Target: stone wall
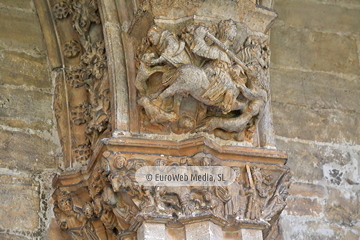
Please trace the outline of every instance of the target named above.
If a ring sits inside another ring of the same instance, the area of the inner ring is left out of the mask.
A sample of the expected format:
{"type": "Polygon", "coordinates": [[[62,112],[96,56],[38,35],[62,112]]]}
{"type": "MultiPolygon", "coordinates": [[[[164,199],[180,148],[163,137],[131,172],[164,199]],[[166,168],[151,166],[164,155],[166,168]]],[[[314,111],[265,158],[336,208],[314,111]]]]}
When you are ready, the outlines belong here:
{"type": "Polygon", "coordinates": [[[44,239],[43,235],[45,231],[50,211],[48,207],[48,199],[51,194],[51,181],[53,172],[56,167],[57,155],[60,151],[55,125],[55,121],[52,108],[54,84],[51,79],[49,66],[47,60],[47,55],[39,22],[33,2],[29,0],[2,0],[0,4],[0,210],[0,239],[10,239],[14,240],[27,239],[44,239]]]}
{"type": "Polygon", "coordinates": [[[287,165],[293,170],[293,182],[288,200],[288,206],[283,213],[281,223],[284,239],[359,239],[360,233],[359,209],[360,183],[359,171],[360,145],[360,46],[360,1],[356,0],[275,0],[274,8],[280,16],[271,31],[271,79],[272,101],[277,147],[288,152],[289,158],[287,165]]]}

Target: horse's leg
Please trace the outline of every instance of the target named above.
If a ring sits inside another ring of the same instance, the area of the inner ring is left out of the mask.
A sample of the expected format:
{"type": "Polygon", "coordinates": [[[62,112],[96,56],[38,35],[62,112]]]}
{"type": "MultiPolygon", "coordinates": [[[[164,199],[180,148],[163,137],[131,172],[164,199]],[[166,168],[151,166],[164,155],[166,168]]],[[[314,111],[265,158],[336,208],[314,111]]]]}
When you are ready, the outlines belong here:
{"type": "Polygon", "coordinates": [[[178,90],[179,87],[178,84],[177,85],[175,81],[173,84],[166,89],[161,93],[160,93],[158,97],[153,100],[152,99],[152,103],[160,107],[161,107],[162,103],[169,97],[174,96],[178,90]]]}
{"type": "Polygon", "coordinates": [[[141,62],[138,73],[135,80],[135,86],[139,91],[142,95],[145,95],[148,90],[148,86],[147,86],[146,82],[151,75],[157,72],[164,72],[168,69],[167,68],[166,66],[159,66],[151,67],[147,66],[144,62],[141,62]]]}
{"type": "Polygon", "coordinates": [[[175,95],[174,98],[174,103],[173,108],[175,113],[179,116],[180,114],[180,109],[181,101],[183,98],[183,97],[179,95],[175,95]]]}
{"type": "Polygon", "coordinates": [[[246,108],[247,104],[247,102],[243,102],[241,101],[235,100],[232,105],[231,107],[231,111],[238,110],[244,110],[246,108]]]}

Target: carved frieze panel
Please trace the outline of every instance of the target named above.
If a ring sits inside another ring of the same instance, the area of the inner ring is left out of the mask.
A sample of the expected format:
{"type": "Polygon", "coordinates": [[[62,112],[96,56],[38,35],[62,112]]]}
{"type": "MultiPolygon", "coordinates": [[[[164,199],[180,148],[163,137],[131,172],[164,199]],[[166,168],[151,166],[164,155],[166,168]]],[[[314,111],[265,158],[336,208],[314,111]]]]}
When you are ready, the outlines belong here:
{"type": "Polygon", "coordinates": [[[56,80],[55,102],[54,106],[62,145],[65,158],[64,164],[61,168],[73,167],[80,164],[85,164],[90,157],[95,145],[101,136],[106,136],[111,131],[110,120],[110,104],[111,100],[109,80],[107,70],[107,65],[106,54],[99,11],[97,1],[87,0],[80,0],[58,1],[55,0],[50,2],[56,31],[58,35],[58,40],[60,45],[63,67],[57,70],[58,74],[56,80]]]}
{"type": "MultiPolygon", "coordinates": [[[[57,221],[62,230],[66,231],[75,239],[120,239],[124,236],[134,235],[143,222],[161,223],[171,225],[183,226],[190,223],[210,220],[220,226],[226,231],[236,231],[245,226],[255,226],[259,229],[263,229],[264,235],[267,236],[286,204],[286,199],[290,182],[290,174],[289,169],[281,165],[273,163],[269,164],[258,162],[261,158],[259,153],[253,154],[249,161],[232,160],[231,156],[236,154],[228,152],[230,159],[226,159],[216,151],[210,153],[209,148],[191,155],[167,154],[154,154],[139,151],[133,152],[128,150],[137,148],[126,144],[122,146],[113,144],[118,141],[115,138],[113,143],[109,142],[106,148],[94,163],[91,169],[86,175],[86,180],[80,181],[76,184],[63,185],[70,180],[65,176],[59,179],[59,185],[54,194],[55,205],[54,209],[57,221]],[[236,176],[235,181],[227,186],[184,186],[176,187],[163,184],[152,186],[145,186],[138,183],[135,176],[136,172],[144,166],[170,167],[191,166],[226,166],[232,168],[236,176]],[[75,238],[79,236],[84,238],[75,238]]],[[[273,160],[277,159],[275,152],[265,152],[260,153],[265,157],[273,160]]],[[[187,146],[184,149],[172,152],[177,153],[190,151],[187,146]]],[[[156,146],[152,146],[152,150],[156,151],[156,146]]],[[[141,140],[135,144],[141,144],[141,140]]],[[[143,144],[148,146],[149,142],[143,144]]]]}
{"type": "Polygon", "coordinates": [[[274,146],[272,123],[270,110],[269,75],[270,53],[268,45],[268,31],[277,13],[250,1],[224,1],[220,7],[213,1],[164,1],[153,0],[141,2],[127,31],[125,52],[130,57],[135,56],[135,63],[127,62],[129,72],[135,70],[135,74],[128,77],[130,99],[135,107],[130,113],[140,116],[129,123],[134,132],[167,135],[173,139],[177,137],[183,139],[190,135],[204,135],[227,141],[234,141],[245,146],[274,146]],[[227,14],[224,18],[225,7],[227,14]]]}
{"type": "Polygon", "coordinates": [[[268,77],[269,51],[266,42],[268,36],[257,34],[247,36],[241,41],[237,25],[233,20],[221,20],[218,24],[209,26],[200,23],[189,23],[183,28],[180,36],[168,30],[155,25],[150,28],[146,39],[142,42],[147,43],[139,53],[140,64],[135,82],[139,95],[138,103],[144,108],[143,123],[144,130],[156,127],[162,131],[178,134],[185,133],[208,132],[222,139],[257,143],[256,135],[258,123],[262,117],[269,95],[269,81],[268,77]]]}

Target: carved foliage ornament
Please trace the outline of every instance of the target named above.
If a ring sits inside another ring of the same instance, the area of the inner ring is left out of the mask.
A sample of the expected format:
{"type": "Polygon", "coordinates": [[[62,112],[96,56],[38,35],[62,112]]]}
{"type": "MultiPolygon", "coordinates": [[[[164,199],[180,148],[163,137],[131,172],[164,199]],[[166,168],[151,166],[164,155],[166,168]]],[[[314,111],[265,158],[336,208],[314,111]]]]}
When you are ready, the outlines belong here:
{"type": "Polygon", "coordinates": [[[66,156],[71,156],[71,161],[70,168],[76,163],[85,164],[91,155],[92,149],[101,135],[107,134],[111,130],[110,123],[110,92],[105,49],[100,21],[99,10],[95,0],[70,0],[59,2],[53,5],[53,12],[58,28],[60,38],[65,42],[63,50],[63,54],[67,58],[65,70],[66,86],[63,86],[64,91],[61,93],[58,89],[56,96],[57,101],[65,101],[68,106],[69,110],[68,116],[63,115],[66,108],[62,107],[60,103],[55,104],[58,122],[63,124],[60,128],[67,129],[66,125],[71,124],[70,133],[65,133],[61,135],[63,146],[70,144],[72,153],[66,156]],[[65,140],[70,138],[65,135],[70,134],[71,141],[65,140]],[[70,119],[70,123],[66,123],[66,119],[70,119]],[[69,41],[64,41],[69,38],[74,39],[69,41]],[[61,94],[68,95],[67,97],[59,95],[61,94]],[[68,25],[68,29],[63,27],[68,25]]]}
{"type": "Polygon", "coordinates": [[[221,138],[252,142],[257,125],[262,116],[265,105],[268,101],[269,87],[268,81],[269,50],[266,44],[267,36],[259,33],[248,36],[239,43],[239,32],[236,24],[232,19],[220,21],[217,25],[190,23],[178,34],[156,26],[151,27],[139,50],[139,67],[135,82],[139,98],[138,102],[144,109],[146,115],[152,124],[169,128],[175,133],[210,132],[221,138]]]}
{"type": "Polygon", "coordinates": [[[75,239],[109,239],[135,233],[142,222],[148,219],[156,219],[163,223],[164,221],[180,224],[184,224],[193,218],[213,219],[225,229],[235,229],[244,224],[251,224],[269,227],[271,221],[276,220],[278,216],[285,207],[291,175],[287,168],[276,165],[264,165],[248,164],[241,166],[231,166],[236,174],[236,180],[228,186],[174,187],[161,185],[155,186],[141,186],[135,180],[135,172],[144,166],[220,166],[222,161],[209,154],[199,153],[191,157],[184,157],[180,159],[170,156],[164,156],[156,159],[148,160],[141,158],[130,158],[120,152],[105,151],[102,155],[101,161],[97,164],[83,188],[79,188],[75,191],[63,190],[67,187],[59,187],[53,196],[56,200],[54,209],[59,226],[66,231],[75,239]],[[84,238],[76,238],[80,235],[84,238]]]}

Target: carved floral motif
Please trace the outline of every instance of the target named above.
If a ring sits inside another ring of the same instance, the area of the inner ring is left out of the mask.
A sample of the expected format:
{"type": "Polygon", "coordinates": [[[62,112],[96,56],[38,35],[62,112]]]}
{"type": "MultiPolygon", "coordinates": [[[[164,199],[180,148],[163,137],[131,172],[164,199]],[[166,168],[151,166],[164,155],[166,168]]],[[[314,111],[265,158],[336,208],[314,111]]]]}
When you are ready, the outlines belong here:
{"type": "Polygon", "coordinates": [[[84,102],[79,105],[72,108],[71,114],[72,120],[75,125],[79,125],[84,124],[89,121],[90,121],[91,118],[90,113],[90,106],[88,102],[84,102]]]}
{"type": "Polygon", "coordinates": [[[70,10],[68,5],[66,1],[61,1],[53,6],[53,11],[54,17],[60,20],[68,17],[70,13],[70,10]]]}
{"type": "Polygon", "coordinates": [[[77,56],[80,52],[80,47],[78,42],[74,40],[70,40],[72,41],[65,43],[64,47],[64,51],[63,51],[65,56],[69,58],[72,58],[77,56]]]}
{"type": "Polygon", "coordinates": [[[82,69],[80,68],[76,68],[72,70],[67,70],[66,73],[66,78],[70,86],[74,88],[79,88],[83,86],[84,86],[85,83],[82,75],[83,73],[82,69]]]}
{"type": "MultiPolygon", "coordinates": [[[[56,110],[59,121],[63,124],[70,119],[71,131],[69,137],[61,136],[62,139],[70,139],[64,144],[71,146],[63,149],[71,149],[72,163],[81,161],[84,165],[91,155],[92,149],[100,136],[110,131],[110,96],[109,81],[107,73],[107,67],[105,47],[101,30],[99,11],[98,12],[97,1],[89,0],[71,0],[67,2],[60,2],[54,5],[54,17],[59,18],[64,18],[71,14],[71,19],[62,22],[62,27],[67,23],[68,27],[76,30],[61,30],[67,34],[72,32],[71,41],[65,42],[63,52],[66,58],[71,59],[65,69],[66,86],[60,86],[63,88],[62,92],[68,96],[57,96],[58,99],[67,100],[68,110],[59,104],[54,107],[61,108],[56,110]],[[83,52],[79,58],[75,58],[82,52],[83,52]],[[67,110],[67,116],[63,113],[67,110]]],[[[60,89],[56,93],[61,93],[60,89]]],[[[62,128],[68,128],[66,125],[62,128]]]]}

